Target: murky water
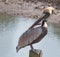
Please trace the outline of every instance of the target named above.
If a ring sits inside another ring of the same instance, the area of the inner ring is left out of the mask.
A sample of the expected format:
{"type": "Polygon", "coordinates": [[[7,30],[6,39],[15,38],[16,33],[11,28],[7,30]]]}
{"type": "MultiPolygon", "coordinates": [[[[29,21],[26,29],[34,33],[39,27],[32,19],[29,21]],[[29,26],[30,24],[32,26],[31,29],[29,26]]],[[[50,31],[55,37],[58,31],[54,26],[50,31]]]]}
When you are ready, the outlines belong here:
{"type": "MultiPolygon", "coordinates": [[[[0,14],[0,57],[29,57],[29,53],[30,47],[29,46],[22,49],[17,53],[16,52],[16,47],[18,40],[18,39],[21,35],[21,34],[27,30],[32,24],[32,22],[33,24],[35,20],[34,19],[30,19],[18,17],[13,17],[5,15],[0,14]]],[[[51,24],[49,24],[48,29],[48,33],[44,39],[40,42],[36,44],[34,44],[34,48],[37,49],[41,49],[43,52],[43,57],[60,57],[60,26],[51,24]]]]}

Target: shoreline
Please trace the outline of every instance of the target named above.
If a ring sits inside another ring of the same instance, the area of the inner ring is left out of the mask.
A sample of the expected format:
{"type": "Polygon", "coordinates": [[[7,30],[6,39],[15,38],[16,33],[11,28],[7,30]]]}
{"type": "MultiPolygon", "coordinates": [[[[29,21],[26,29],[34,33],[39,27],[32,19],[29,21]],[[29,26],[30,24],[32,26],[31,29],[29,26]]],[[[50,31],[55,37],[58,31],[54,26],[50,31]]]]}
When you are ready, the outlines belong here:
{"type": "MultiPolygon", "coordinates": [[[[24,18],[24,17],[36,19],[40,18],[42,15],[42,9],[45,5],[45,7],[49,5],[52,5],[50,4],[47,2],[48,3],[39,2],[35,3],[31,2],[27,2],[23,1],[25,2],[22,1],[18,2],[20,1],[15,2],[17,1],[13,2],[5,1],[7,2],[0,2],[0,13],[3,13],[8,14],[14,16],[20,16],[24,18]]],[[[59,13],[55,14],[57,15],[52,15],[49,19],[48,21],[52,23],[60,23],[60,14],[60,9],[58,10],[57,10],[59,13]]],[[[56,7],[58,6],[54,6],[52,7],[56,7]]]]}

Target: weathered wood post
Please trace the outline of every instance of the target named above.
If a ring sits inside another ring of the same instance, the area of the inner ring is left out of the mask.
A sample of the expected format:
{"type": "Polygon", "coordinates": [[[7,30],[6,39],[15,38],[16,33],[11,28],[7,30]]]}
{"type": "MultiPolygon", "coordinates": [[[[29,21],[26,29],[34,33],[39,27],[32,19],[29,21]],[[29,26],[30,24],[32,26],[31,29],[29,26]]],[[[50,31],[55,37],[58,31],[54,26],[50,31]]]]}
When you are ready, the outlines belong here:
{"type": "Polygon", "coordinates": [[[42,50],[38,50],[34,51],[30,50],[29,53],[29,57],[42,57],[42,50]]]}

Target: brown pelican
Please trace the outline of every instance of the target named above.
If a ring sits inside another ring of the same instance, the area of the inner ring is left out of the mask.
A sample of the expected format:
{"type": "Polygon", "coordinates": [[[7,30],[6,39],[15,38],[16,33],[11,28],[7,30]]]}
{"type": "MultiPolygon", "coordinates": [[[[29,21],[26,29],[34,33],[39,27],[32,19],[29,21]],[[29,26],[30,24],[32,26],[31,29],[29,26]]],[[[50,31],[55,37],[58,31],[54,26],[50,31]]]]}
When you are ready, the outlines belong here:
{"type": "Polygon", "coordinates": [[[40,18],[38,22],[37,20],[35,24],[32,24],[34,25],[30,27],[27,31],[23,33],[19,39],[18,44],[16,48],[17,52],[22,48],[26,47],[26,46],[30,45],[32,51],[33,49],[34,51],[33,45],[32,47],[33,44],[38,42],[42,40],[43,38],[47,33],[47,19],[45,18],[48,18],[50,15],[50,13],[51,15],[54,9],[47,8],[45,8],[43,13],[46,15],[42,18],[44,19],[41,18],[42,20],[42,24],[40,25],[37,24],[41,21],[40,18]],[[47,11],[45,10],[47,9],[47,11]],[[45,16],[46,16],[47,17],[45,17],[45,16]]]}

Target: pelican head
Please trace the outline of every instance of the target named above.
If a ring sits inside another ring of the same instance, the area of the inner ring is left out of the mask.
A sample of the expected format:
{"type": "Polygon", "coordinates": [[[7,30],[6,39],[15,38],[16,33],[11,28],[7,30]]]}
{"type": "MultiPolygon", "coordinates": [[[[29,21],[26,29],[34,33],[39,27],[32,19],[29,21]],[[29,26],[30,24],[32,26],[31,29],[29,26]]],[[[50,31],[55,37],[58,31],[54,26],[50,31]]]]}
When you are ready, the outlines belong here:
{"type": "Polygon", "coordinates": [[[55,14],[55,9],[53,7],[49,6],[50,7],[47,7],[43,9],[43,13],[46,13],[44,14],[49,13],[51,16],[51,14],[55,14]]]}

